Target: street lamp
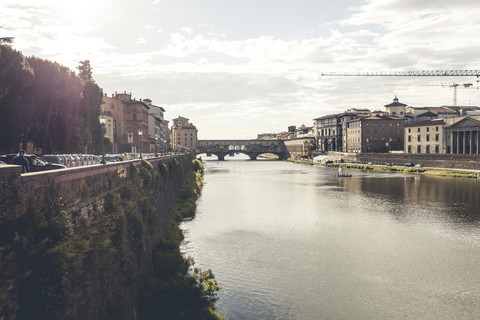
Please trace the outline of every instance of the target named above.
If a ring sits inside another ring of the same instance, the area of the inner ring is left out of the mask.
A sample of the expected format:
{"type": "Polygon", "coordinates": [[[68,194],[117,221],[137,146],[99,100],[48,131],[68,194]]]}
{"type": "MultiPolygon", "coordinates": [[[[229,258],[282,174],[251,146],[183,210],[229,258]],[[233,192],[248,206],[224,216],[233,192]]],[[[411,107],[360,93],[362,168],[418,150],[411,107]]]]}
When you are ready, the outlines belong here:
{"type": "Polygon", "coordinates": [[[155,157],[158,157],[158,148],[157,150],[158,143],[158,139],[160,138],[156,137],[155,138],[155,157]]]}
{"type": "Polygon", "coordinates": [[[142,129],[138,129],[138,134],[140,138],[140,159],[144,158],[142,156],[142,139],[143,131],[142,129]]]}
{"type": "Polygon", "coordinates": [[[99,121],[102,126],[102,157],[101,164],[106,164],[105,158],[104,147],[104,134],[105,136],[104,130],[106,122],[106,118],[105,115],[101,114],[99,118],[99,121]]]}

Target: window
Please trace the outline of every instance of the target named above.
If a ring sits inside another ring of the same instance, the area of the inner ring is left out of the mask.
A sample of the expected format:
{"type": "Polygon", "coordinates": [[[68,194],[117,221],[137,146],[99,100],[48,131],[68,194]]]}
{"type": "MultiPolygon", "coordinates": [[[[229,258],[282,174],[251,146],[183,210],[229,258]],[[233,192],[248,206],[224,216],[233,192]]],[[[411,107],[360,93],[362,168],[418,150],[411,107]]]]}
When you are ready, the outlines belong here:
{"type": "Polygon", "coordinates": [[[430,136],[428,133],[426,136],[426,141],[430,141],[430,136]]]}
{"type": "Polygon", "coordinates": [[[421,145],[417,146],[417,153],[421,153],[421,146],[419,146],[421,145]]]}
{"type": "Polygon", "coordinates": [[[409,144],[408,149],[408,153],[411,153],[411,146],[409,144]]]}
{"type": "Polygon", "coordinates": [[[137,116],[136,113],[133,113],[133,120],[137,120],[137,116]]]}
{"type": "Polygon", "coordinates": [[[435,141],[439,141],[439,134],[435,134],[435,141]]]}
{"type": "Polygon", "coordinates": [[[418,127],[417,132],[420,132],[422,130],[419,128],[418,127]]]}
{"type": "Polygon", "coordinates": [[[428,144],[426,147],[426,153],[430,153],[430,147],[428,144]]]}
{"type": "Polygon", "coordinates": [[[439,153],[439,145],[435,145],[435,153],[439,153]]]}
{"type": "Polygon", "coordinates": [[[411,142],[411,136],[409,134],[408,138],[408,142],[411,142]]]}
{"type": "Polygon", "coordinates": [[[437,125],[436,130],[437,131],[439,131],[439,127],[437,125]]]}
{"type": "Polygon", "coordinates": [[[417,137],[417,141],[420,142],[421,140],[421,135],[418,135],[417,137]]]}
{"type": "Polygon", "coordinates": [[[411,133],[411,128],[408,128],[408,133],[411,133]]]}

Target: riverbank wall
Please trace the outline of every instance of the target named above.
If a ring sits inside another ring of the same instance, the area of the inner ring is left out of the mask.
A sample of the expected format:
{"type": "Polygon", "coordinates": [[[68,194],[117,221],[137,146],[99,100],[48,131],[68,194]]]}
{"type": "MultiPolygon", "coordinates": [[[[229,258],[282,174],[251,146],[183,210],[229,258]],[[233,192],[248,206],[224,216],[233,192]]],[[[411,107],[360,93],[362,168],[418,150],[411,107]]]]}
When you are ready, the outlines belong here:
{"type": "Polygon", "coordinates": [[[32,319],[137,319],[139,312],[138,307],[142,289],[152,272],[152,250],[164,237],[186,176],[193,173],[192,159],[188,156],[131,161],[41,173],[20,174],[19,167],[5,167],[0,173],[2,177],[0,187],[1,199],[0,242],[0,315],[2,320],[32,319]]]}
{"type": "Polygon", "coordinates": [[[402,166],[408,163],[418,164],[424,167],[442,168],[449,169],[480,170],[480,155],[475,155],[465,154],[459,155],[455,154],[416,154],[394,153],[352,153],[330,152],[327,155],[339,158],[348,163],[368,163],[386,165],[397,165],[402,166]]]}

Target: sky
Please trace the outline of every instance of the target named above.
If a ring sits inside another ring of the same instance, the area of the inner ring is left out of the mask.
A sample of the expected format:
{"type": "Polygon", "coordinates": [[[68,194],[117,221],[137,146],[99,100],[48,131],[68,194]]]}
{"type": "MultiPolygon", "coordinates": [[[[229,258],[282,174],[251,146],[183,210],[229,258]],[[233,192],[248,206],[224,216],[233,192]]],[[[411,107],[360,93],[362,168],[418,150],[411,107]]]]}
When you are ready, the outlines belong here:
{"type": "Polygon", "coordinates": [[[27,56],[34,56],[58,62],[76,71],[80,61],[89,59],[93,70],[93,78],[107,95],[125,91],[137,99],[149,99],[166,110],[165,118],[169,120],[181,116],[188,118],[197,127],[199,139],[255,139],[259,133],[286,131],[288,126],[313,125],[313,119],[327,114],[340,113],[350,108],[367,108],[380,111],[397,96],[401,102],[414,107],[453,105],[453,92],[450,84],[474,83],[469,89],[461,87],[457,90],[457,105],[480,105],[480,93],[476,77],[323,77],[324,72],[362,72],[473,69],[480,69],[480,4],[472,0],[227,0],[0,0],[0,37],[15,37],[13,47],[27,56]]]}

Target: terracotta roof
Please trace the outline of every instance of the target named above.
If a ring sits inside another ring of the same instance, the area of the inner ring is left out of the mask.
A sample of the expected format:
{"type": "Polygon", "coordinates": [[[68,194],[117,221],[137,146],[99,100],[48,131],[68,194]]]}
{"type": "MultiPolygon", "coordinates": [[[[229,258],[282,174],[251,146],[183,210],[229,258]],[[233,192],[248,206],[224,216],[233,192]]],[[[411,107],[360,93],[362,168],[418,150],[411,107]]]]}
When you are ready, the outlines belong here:
{"type": "Polygon", "coordinates": [[[327,115],[313,119],[314,120],[319,120],[324,119],[337,117],[337,116],[341,114],[330,114],[328,115],[327,115]]]}
{"type": "Polygon", "coordinates": [[[438,116],[438,113],[433,112],[431,111],[427,111],[427,112],[417,115],[417,117],[424,116],[438,116]]]}
{"type": "Polygon", "coordinates": [[[407,106],[406,104],[400,103],[397,97],[395,95],[395,98],[394,98],[392,103],[385,105],[385,107],[403,106],[407,106]]]}
{"type": "Polygon", "coordinates": [[[406,127],[411,127],[424,126],[437,125],[441,125],[445,124],[445,121],[442,119],[436,119],[432,120],[426,120],[418,122],[417,122],[410,124],[404,126],[406,127]]]}
{"type": "Polygon", "coordinates": [[[428,107],[424,108],[427,109],[431,111],[436,113],[449,114],[456,114],[458,113],[454,110],[450,109],[446,107],[428,107]]]}

